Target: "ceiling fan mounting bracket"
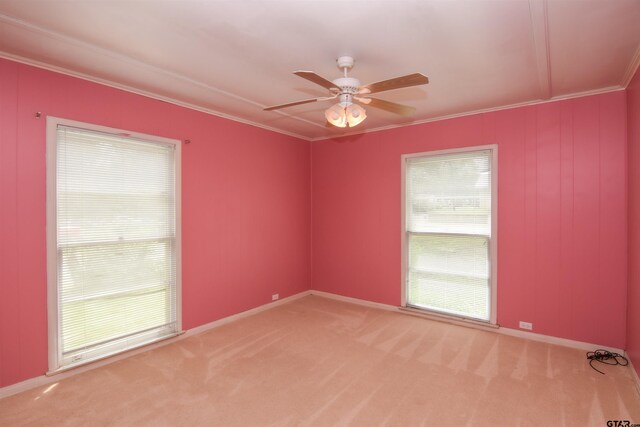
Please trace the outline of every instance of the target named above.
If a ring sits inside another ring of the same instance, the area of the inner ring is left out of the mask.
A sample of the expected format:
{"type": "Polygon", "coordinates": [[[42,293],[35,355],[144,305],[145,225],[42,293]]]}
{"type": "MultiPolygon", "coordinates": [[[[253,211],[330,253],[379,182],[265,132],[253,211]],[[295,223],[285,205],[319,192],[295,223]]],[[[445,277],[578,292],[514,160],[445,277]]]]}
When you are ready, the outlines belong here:
{"type": "Polygon", "coordinates": [[[352,69],[354,65],[354,61],[353,57],[347,56],[341,56],[336,60],[338,68],[342,70],[347,69],[347,70],[351,70],[352,69]]]}

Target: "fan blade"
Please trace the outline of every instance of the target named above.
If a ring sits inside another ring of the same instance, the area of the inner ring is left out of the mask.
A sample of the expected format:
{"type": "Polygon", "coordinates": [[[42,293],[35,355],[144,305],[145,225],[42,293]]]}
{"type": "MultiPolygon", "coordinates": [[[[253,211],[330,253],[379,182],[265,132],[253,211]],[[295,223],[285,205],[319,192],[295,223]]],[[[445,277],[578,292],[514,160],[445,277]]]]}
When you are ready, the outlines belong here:
{"type": "Polygon", "coordinates": [[[340,88],[330,81],[326,79],[311,71],[295,71],[294,74],[305,79],[317,84],[327,89],[335,89],[340,90],[340,88]]]}
{"type": "Polygon", "coordinates": [[[362,86],[359,93],[366,94],[374,93],[408,87],[426,84],[429,83],[429,78],[420,73],[411,74],[362,86]]]}
{"type": "Polygon", "coordinates": [[[372,99],[373,98],[366,98],[355,96],[353,96],[353,99],[363,104],[367,105],[371,103],[372,99]]]}
{"type": "Polygon", "coordinates": [[[323,101],[333,99],[337,97],[337,93],[336,95],[325,97],[316,98],[303,100],[274,106],[266,107],[262,110],[267,111],[269,111],[288,107],[298,105],[310,103],[319,101],[323,101]]]}
{"type": "Polygon", "coordinates": [[[319,101],[321,99],[317,98],[313,98],[315,99],[310,99],[293,102],[264,108],[264,111],[269,111],[288,107],[315,102],[319,101]]]}
{"type": "Polygon", "coordinates": [[[366,98],[372,100],[368,105],[372,107],[378,108],[386,111],[401,115],[410,115],[414,113],[416,109],[413,107],[400,104],[380,99],[374,98],[366,98]]]}

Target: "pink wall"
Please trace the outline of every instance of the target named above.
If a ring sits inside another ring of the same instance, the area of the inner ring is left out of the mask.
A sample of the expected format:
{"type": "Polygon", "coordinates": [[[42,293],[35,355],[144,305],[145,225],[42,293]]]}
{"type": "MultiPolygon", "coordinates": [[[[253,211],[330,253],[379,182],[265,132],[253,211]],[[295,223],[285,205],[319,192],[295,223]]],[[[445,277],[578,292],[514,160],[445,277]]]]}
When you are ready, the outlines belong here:
{"type": "Polygon", "coordinates": [[[183,147],[183,327],[187,329],[267,303],[276,291],[283,298],[310,288],[310,146],[307,142],[77,79],[0,59],[0,387],[43,374],[47,369],[47,326],[45,220],[45,119],[34,119],[36,110],[49,115],[179,139],[191,139],[192,143],[183,147]]]}
{"type": "Polygon", "coordinates": [[[621,348],[625,348],[626,274],[626,167],[625,92],[607,94],[470,116],[357,136],[312,143],[312,191],[313,289],[399,306],[401,291],[401,234],[400,225],[401,183],[400,156],[405,153],[498,143],[499,170],[498,211],[498,324],[516,329],[519,320],[534,322],[534,332],[621,348]]]}
{"type": "Polygon", "coordinates": [[[629,232],[628,236],[629,266],[628,272],[629,278],[628,286],[627,329],[627,351],[637,372],[640,374],[640,70],[638,70],[627,90],[627,115],[628,137],[629,192],[628,197],[629,232]]]}
{"type": "MultiPolygon", "coordinates": [[[[174,138],[194,141],[183,148],[183,318],[185,330],[268,302],[275,291],[283,297],[311,288],[396,305],[400,302],[400,156],[404,153],[495,143],[499,145],[499,247],[498,322],[514,329],[520,319],[533,322],[534,332],[617,347],[625,347],[627,286],[625,92],[621,92],[478,115],[347,138],[309,143],[299,140],[92,83],[0,59],[0,387],[42,374],[47,368],[45,209],[45,119],[34,119],[34,112],[174,138]]],[[[640,367],[640,262],[640,226],[633,220],[640,215],[640,197],[629,198],[630,238],[628,347],[636,365],[640,367]]],[[[629,89],[629,160],[640,159],[640,77],[629,89]]],[[[630,189],[640,186],[640,167],[630,167],[630,189]]]]}

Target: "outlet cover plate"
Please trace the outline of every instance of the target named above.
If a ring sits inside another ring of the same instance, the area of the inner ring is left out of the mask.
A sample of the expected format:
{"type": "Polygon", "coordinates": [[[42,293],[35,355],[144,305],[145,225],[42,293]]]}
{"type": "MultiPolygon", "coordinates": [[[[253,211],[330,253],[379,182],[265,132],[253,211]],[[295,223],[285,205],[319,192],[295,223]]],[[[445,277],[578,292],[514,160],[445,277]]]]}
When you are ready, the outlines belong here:
{"type": "Polygon", "coordinates": [[[532,323],[528,322],[520,321],[519,323],[519,327],[522,329],[528,330],[532,330],[533,328],[533,327],[532,323]]]}

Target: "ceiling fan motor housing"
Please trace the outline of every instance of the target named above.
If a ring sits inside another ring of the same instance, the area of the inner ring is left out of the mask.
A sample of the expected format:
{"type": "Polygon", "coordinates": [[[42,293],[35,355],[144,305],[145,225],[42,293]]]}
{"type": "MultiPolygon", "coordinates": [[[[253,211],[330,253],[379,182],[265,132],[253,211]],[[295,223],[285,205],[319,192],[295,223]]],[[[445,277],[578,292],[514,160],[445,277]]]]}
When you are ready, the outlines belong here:
{"type": "Polygon", "coordinates": [[[342,90],[340,92],[341,94],[345,93],[354,94],[358,93],[359,87],[361,86],[361,82],[358,79],[350,77],[342,77],[331,81],[342,90]]]}
{"type": "Polygon", "coordinates": [[[354,59],[349,56],[341,56],[336,61],[339,68],[344,71],[344,76],[333,80],[332,83],[340,88],[339,94],[341,98],[341,102],[351,102],[351,97],[350,95],[357,94],[361,83],[358,79],[347,76],[347,71],[353,67],[354,63],[354,59]],[[343,96],[348,93],[348,98],[343,96]],[[343,99],[343,97],[348,99],[343,99]]]}

